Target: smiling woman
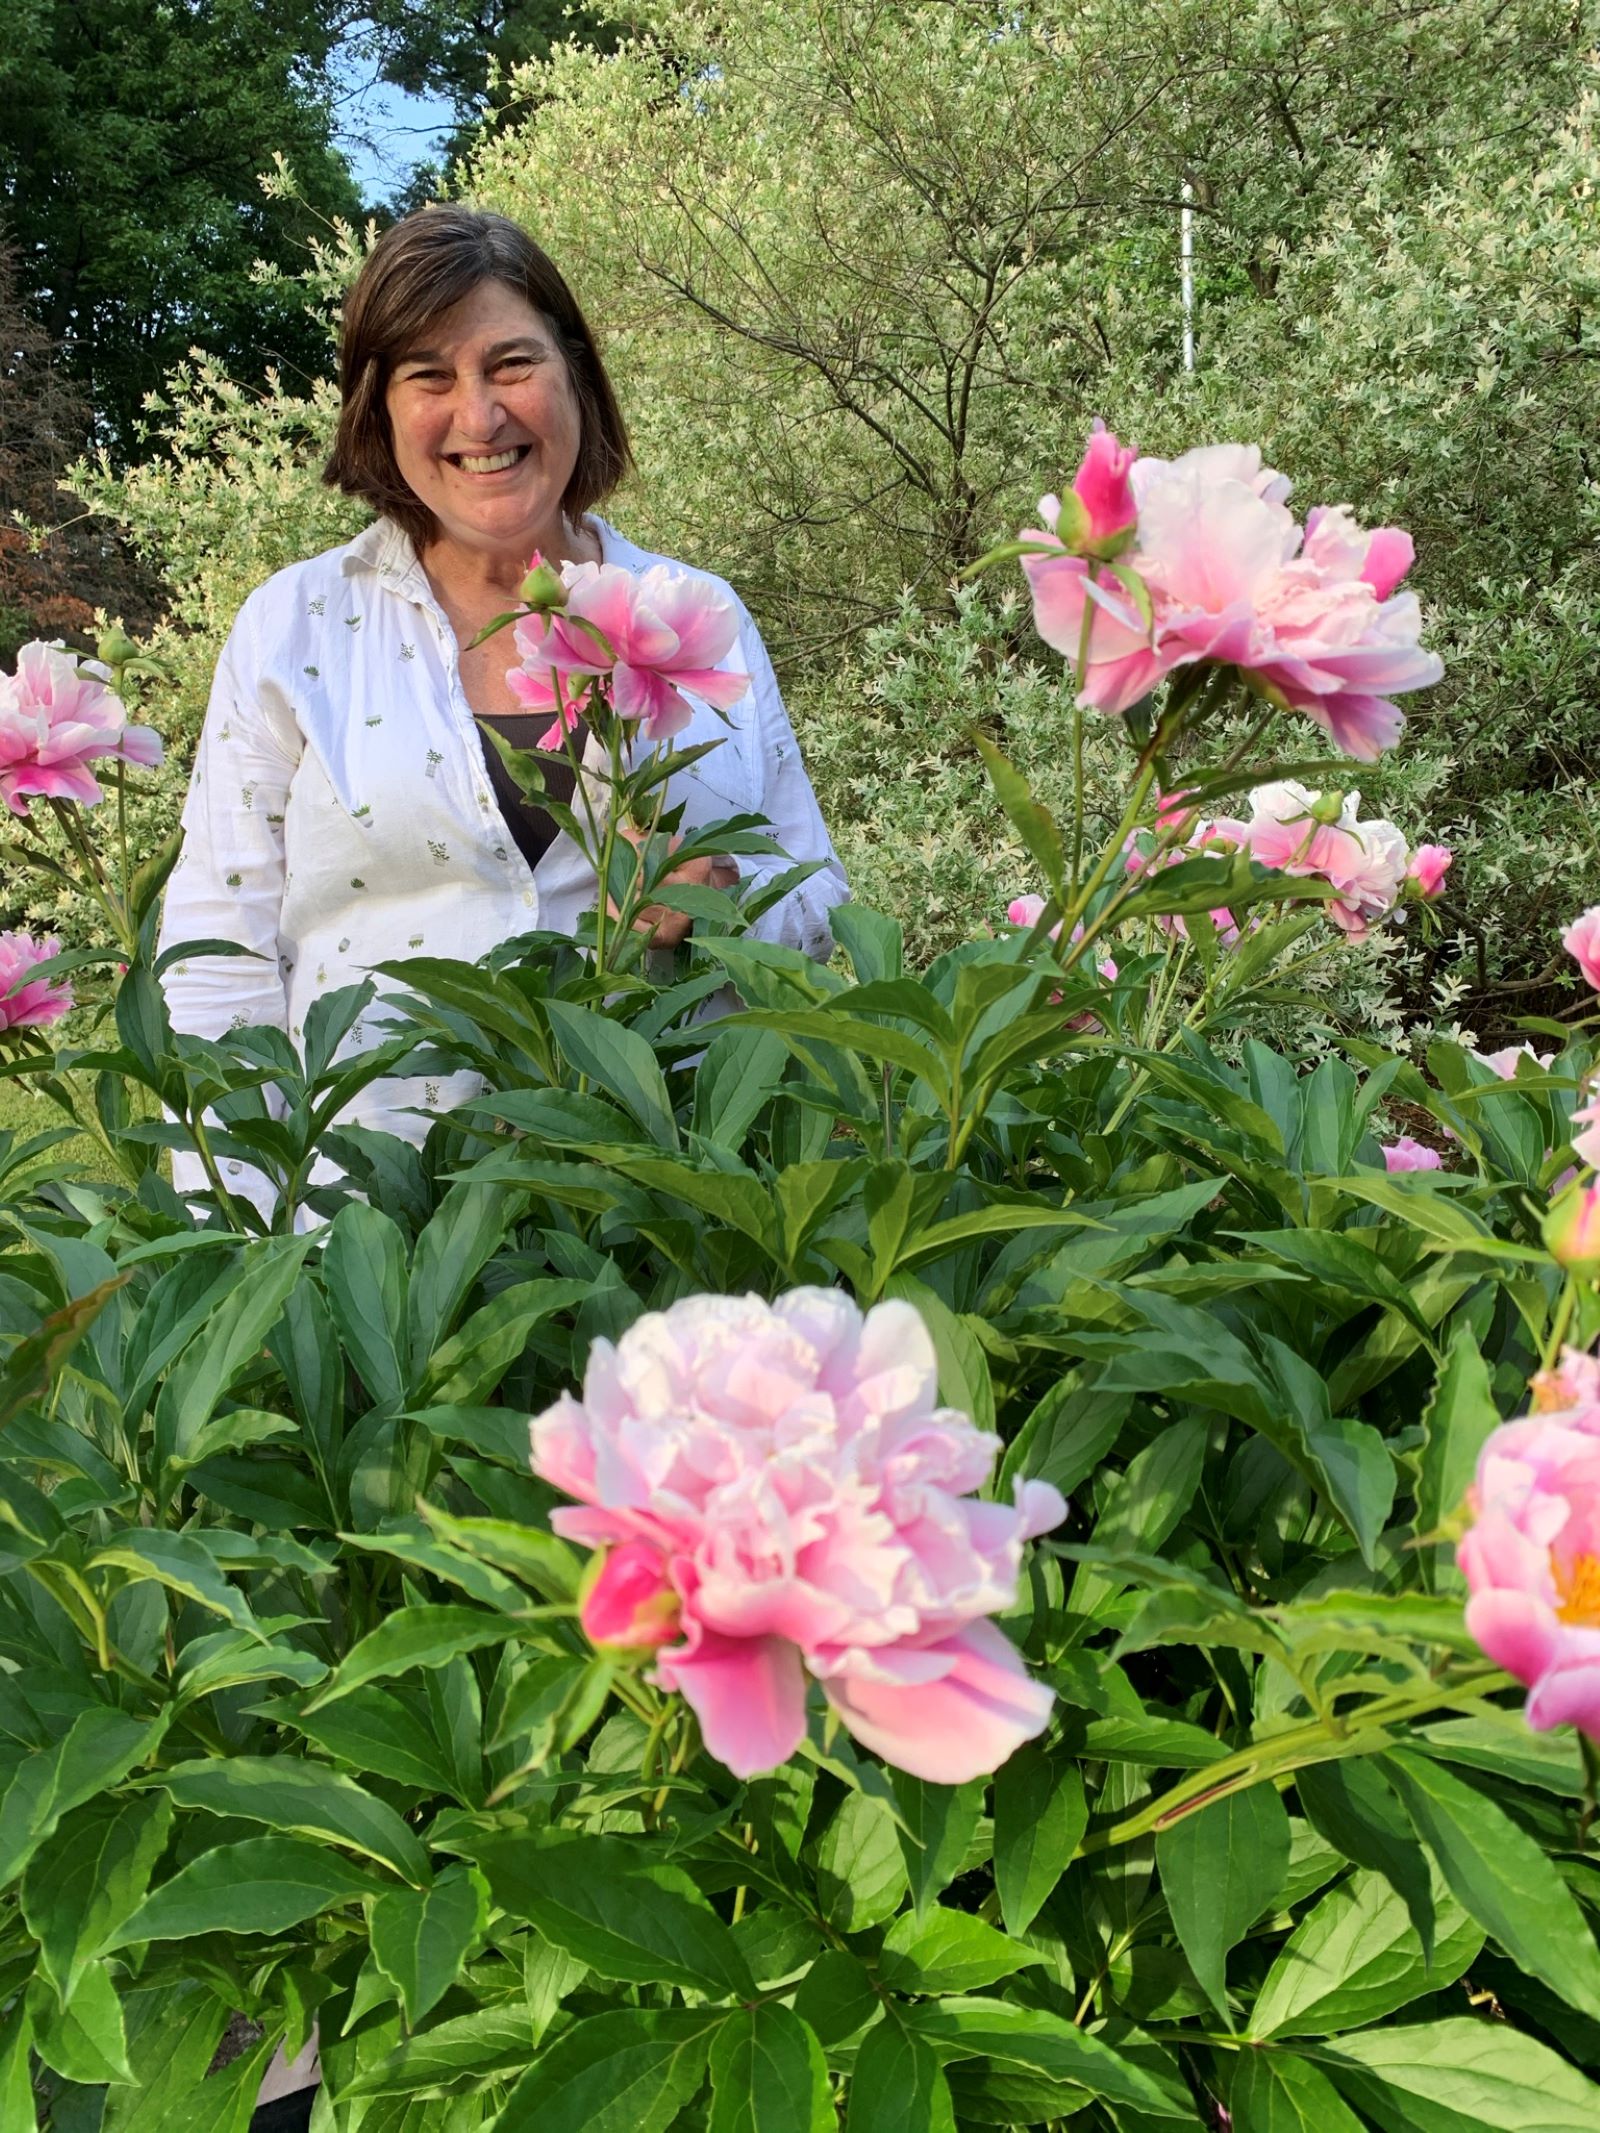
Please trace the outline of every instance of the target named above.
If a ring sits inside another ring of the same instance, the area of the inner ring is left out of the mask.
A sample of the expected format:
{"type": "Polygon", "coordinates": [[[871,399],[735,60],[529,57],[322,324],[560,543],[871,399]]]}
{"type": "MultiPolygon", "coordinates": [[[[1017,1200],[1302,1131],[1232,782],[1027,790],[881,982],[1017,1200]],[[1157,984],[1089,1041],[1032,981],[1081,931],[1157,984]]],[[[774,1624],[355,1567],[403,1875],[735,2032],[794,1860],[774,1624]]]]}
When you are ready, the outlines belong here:
{"type": "MultiPolygon", "coordinates": [[[[827,911],[847,894],[757,628],[729,586],[632,544],[594,512],[630,466],[626,430],[592,333],[558,269],[519,227],[503,218],[454,207],[424,209],[381,236],[347,299],[341,344],[341,420],[324,479],[373,506],[376,521],[353,542],[280,572],[246,601],[220,659],[185,814],[186,844],[168,890],[163,942],[233,941],[246,955],[176,958],[164,978],[175,1028],[204,1036],[265,1023],[301,1042],[307,1010],[322,993],[410,953],[473,960],[518,933],[571,932],[598,895],[592,865],[510,778],[486,729],[529,748],[550,721],[529,711],[507,682],[508,639],[475,640],[516,604],[530,559],[640,577],[658,565],[699,582],[702,605],[727,617],[725,669],[741,686],[704,690],[739,701],[727,710],[687,689],[693,718],[677,738],[684,753],[712,745],[667,785],[686,832],[736,813],[766,818],[780,854],[689,861],[675,879],[756,890],[797,862],[817,863],[808,879],[762,911],[751,931],[823,958],[831,951],[827,911]]],[[[352,1104],[349,1119],[420,1140],[432,1113],[472,1093],[463,1080],[377,1082],[352,1104]]],[[[676,946],[691,928],[683,913],[660,913],[655,944],[676,946]]],[[[556,801],[572,794],[558,760],[545,780],[556,801]]],[[[234,1165],[234,1190],[264,1189],[234,1165]]]]}

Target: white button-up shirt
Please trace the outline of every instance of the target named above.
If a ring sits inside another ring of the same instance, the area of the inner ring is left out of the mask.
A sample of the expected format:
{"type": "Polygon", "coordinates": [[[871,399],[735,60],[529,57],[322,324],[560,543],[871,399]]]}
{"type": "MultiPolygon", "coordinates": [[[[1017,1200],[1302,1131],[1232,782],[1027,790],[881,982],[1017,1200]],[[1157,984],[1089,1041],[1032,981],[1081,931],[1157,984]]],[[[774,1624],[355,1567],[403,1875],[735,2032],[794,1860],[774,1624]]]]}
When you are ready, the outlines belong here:
{"type": "MultiPolygon", "coordinates": [[[[161,946],[212,938],[238,943],[251,957],[200,957],[171,964],[163,979],[174,1028],[211,1038],[243,1025],[276,1025],[299,1043],[308,1006],[329,989],[359,981],[374,965],[415,955],[474,961],[508,938],[536,930],[570,932],[597,897],[594,870],[563,833],[530,871],[489,787],[479,730],[461,687],[457,641],[406,534],[381,518],[352,542],[279,572],[246,599],[219,660],[184,814],[185,845],[167,888],[161,946]]],[[[807,778],[769,659],[752,618],[724,582],[696,570],[738,609],[741,635],[723,667],[750,674],[751,689],[725,718],[700,703],[677,745],[721,744],[669,781],[668,806],[683,802],[685,831],[738,813],[764,816],[785,857],[739,857],[743,882],[770,880],[796,862],[822,860],[822,868],[761,916],[751,932],[824,959],[831,951],[827,912],[849,892],[807,778]]],[[[348,1119],[420,1141],[430,1112],[462,1100],[477,1082],[457,1076],[442,1083],[397,1077],[371,1085],[351,1106],[348,1119]]],[[[591,517],[605,560],[638,573],[669,559],[648,553],[591,517]]],[[[202,1184],[196,1159],[179,1157],[174,1173],[181,1190],[202,1184]]]]}

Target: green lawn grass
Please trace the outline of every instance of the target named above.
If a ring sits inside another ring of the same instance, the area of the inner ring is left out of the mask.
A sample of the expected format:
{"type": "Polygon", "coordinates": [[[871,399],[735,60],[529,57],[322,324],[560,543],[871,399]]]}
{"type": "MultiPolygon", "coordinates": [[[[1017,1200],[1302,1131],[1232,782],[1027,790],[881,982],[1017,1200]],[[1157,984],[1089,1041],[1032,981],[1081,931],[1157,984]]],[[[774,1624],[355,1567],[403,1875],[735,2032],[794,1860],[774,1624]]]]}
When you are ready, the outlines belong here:
{"type": "MultiPolygon", "coordinates": [[[[0,1080],[0,1133],[10,1133],[21,1139],[70,1125],[67,1115],[50,1099],[33,1091],[18,1079],[0,1080]]],[[[85,1179],[95,1182],[112,1181],[117,1175],[104,1147],[90,1134],[78,1133],[49,1153],[53,1161],[69,1160],[85,1179]]]]}

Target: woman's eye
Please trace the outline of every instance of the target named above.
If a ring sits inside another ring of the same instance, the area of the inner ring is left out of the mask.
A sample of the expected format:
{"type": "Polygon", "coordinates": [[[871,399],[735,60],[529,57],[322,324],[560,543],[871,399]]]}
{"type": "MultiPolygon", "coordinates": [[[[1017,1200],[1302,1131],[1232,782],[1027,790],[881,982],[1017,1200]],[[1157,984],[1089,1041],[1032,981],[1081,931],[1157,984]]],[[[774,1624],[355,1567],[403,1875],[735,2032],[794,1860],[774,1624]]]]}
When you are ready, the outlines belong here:
{"type": "Polygon", "coordinates": [[[517,379],[527,376],[534,367],[535,359],[530,356],[519,356],[504,360],[495,366],[495,375],[505,379],[517,379]]]}

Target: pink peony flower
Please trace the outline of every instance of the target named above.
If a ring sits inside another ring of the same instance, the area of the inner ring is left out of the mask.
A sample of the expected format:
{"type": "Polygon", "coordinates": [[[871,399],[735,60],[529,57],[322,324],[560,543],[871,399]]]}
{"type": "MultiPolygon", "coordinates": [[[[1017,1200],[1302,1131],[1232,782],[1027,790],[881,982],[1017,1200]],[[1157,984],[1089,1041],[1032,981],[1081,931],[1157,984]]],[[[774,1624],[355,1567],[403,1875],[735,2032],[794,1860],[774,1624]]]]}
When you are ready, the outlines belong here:
{"type": "Polygon", "coordinates": [[[1600,1168],[1600,1096],[1592,1096],[1588,1104],[1573,1111],[1571,1124],[1581,1129],[1571,1135],[1571,1144],[1580,1161],[1593,1168],[1600,1168]]]}
{"type": "Polygon", "coordinates": [[[1443,1159],[1440,1153],[1408,1136],[1401,1136],[1398,1140],[1381,1146],[1386,1170],[1391,1173],[1440,1170],[1443,1166],[1443,1159]]]}
{"type": "Polygon", "coordinates": [[[1243,841],[1252,858],[1263,866],[1291,877],[1320,878],[1332,884],[1338,895],[1322,907],[1329,920],[1353,939],[1362,939],[1373,923],[1391,911],[1401,898],[1409,858],[1402,833],[1387,821],[1359,822],[1360,795],[1344,795],[1336,821],[1319,821],[1320,798],[1292,780],[1256,788],[1251,795],[1252,817],[1243,827],[1243,841]]]}
{"type": "Polygon", "coordinates": [[[1530,1042],[1519,1045],[1507,1046],[1489,1054],[1474,1051],[1473,1056],[1502,1080],[1509,1081],[1516,1079],[1519,1061],[1526,1057],[1542,1070],[1548,1070],[1557,1054],[1537,1052],[1530,1042]]]}
{"type": "MultiPolygon", "coordinates": [[[[1031,929],[1038,921],[1045,907],[1044,898],[1031,894],[1014,899],[1007,907],[1007,922],[1018,929],[1031,929]]],[[[1098,1017],[1087,1011],[1067,1018],[1064,1027],[1075,1032],[1095,1031],[1102,1027],[1098,1017]]],[[[1113,958],[1106,956],[1097,960],[1096,968],[1105,982],[1114,984],[1119,974],[1119,967],[1113,958]]],[[[1074,944],[1082,938],[1084,929],[1081,923],[1074,927],[1071,938],[1074,944]]],[[[1059,924],[1050,929],[1049,939],[1059,939],[1059,924]]],[[[1057,992],[1050,994],[1050,1004],[1057,1004],[1063,996],[1057,992]]]]}
{"type": "MultiPolygon", "coordinates": [[[[522,664],[507,671],[507,684],[528,710],[556,709],[556,676],[568,697],[590,677],[604,678],[606,698],[620,718],[641,723],[648,740],[659,741],[682,731],[694,714],[686,690],[724,712],[746,695],[750,677],[720,666],[736,644],[740,628],[738,610],[705,579],[658,563],[637,577],[622,566],[568,563],[560,570],[567,597],[563,608],[524,615],[513,630],[522,664]]],[[[559,745],[564,721],[560,717],[540,739],[541,749],[559,745]]],[[[564,722],[568,730],[577,722],[577,707],[567,701],[564,722]]]]}
{"type": "Polygon", "coordinates": [[[1600,906],[1587,908],[1562,934],[1562,945],[1577,961],[1585,981],[1593,988],[1600,991],[1600,906]]]}
{"type": "Polygon", "coordinates": [[[1569,1408],[1532,1414],[1495,1429],[1484,1444],[1467,1502],[1473,1523],[1455,1552],[1470,1589],[1465,1625],[1490,1658],[1529,1687],[1526,1718],[1536,1731],[1571,1722],[1592,1739],[1600,1740],[1600,1410],[1590,1396],[1592,1358],[1577,1357],[1570,1388],[1581,1397],[1569,1408]]]}
{"type": "Polygon", "coordinates": [[[1094,607],[1081,701],[1109,712],[1124,712],[1175,667],[1198,662],[1237,666],[1261,691],[1315,719],[1347,753],[1369,760],[1396,739],[1404,719],[1390,698],[1439,680],[1443,664],[1419,646],[1420,612],[1414,596],[1394,591],[1412,561],[1412,542],[1399,528],[1365,532],[1343,506],[1312,511],[1302,532],[1287,508],[1288,482],[1262,463],[1257,447],[1226,444],[1194,450],[1173,461],[1138,458],[1125,476],[1137,506],[1137,538],[1125,564],[1144,582],[1154,614],[1148,628],[1126,588],[1113,578],[1099,583],[1091,563],[1073,554],[1058,535],[1049,497],[1040,505],[1047,531],[1024,537],[1054,543],[1061,553],[1023,557],[1040,635],[1071,659],[1079,656],[1086,602],[1094,607]]]}
{"type": "Polygon", "coordinates": [[[44,977],[28,982],[26,973],[62,952],[60,941],[52,937],[39,942],[25,932],[0,932],[0,1031],[25,1026],[43,1026],[60,1020],[74,1005],[71,985],[44,977]]]}
{"type": "Polygon", "coordinates": [[[1073,481],[1073,491],[1087,513],[1086,546],[1102,550],[1113,546],[1136,525],[1136,506],[1128,476],[1138,454],[1132,447],[1124,447],[1097,417],[1087,450],[1073,481]]]}
{"type": "Polygon", "coordinates": [[[1418,894],[1425,900],[1436,898],[1442,891],[1445,875],[1454,861],[1451,848],[1425,843],[1414,850],[1406,879],[1415,884],[1418,894]]]}
{"type": "Polygon", "coordinates": [[[805,1288],[778,1299],[695,1296],[639,1319],[615,1346],[601,1338],[591,1347],[581,1402],[566,1394],[531,1423],[533,1469],[579,1503],[552,1513],[554,1529],[576,1542],[631,1551],[601,1606],[607,1624],[664,1616],[670,1587],[682,1641],[660,1649],[654,1678],[695,1710],[708,1750],[742,1778],[783,1764],[805,1735],[807,1673],[859,1741],[889,1762],[936,1783],[956,1784],[990,1771],[1045,1726],[1053,1698],[987,1617],[1014,1604],[1023,1543],[1066,1515],[1061,1495],[1045,1482],[1018,1483],[1014,1505],[975,1500],[1000,1446],[957,1411],[938,1406],[934,1347],[917,1312],[897,1300],[863,1313],[840,1291],[805,1288]]]}
{"type": "Polygon", "coordinates": [[[95,670],[57,644],[34,642],[20,648],[14,677],[0,674],[0,795],[15,816],[29,815],[29,796],[44,796],[93,805],[104,796],[89,764],[107,756],[152,768],[162,761],[162,742],[152,729],[128,725],[124,705],[95,670]]]}
{"type": "Polygon", "coordinates": [[[598,1648],[653,1649],[674,1640],[680,1633],[680,1602],[666,1575],[661,1551],[646,1541],[628,1541],[596,1558],[599,1572],[585,1594],[579,1612],[584,1633],[598,1648]]]}

